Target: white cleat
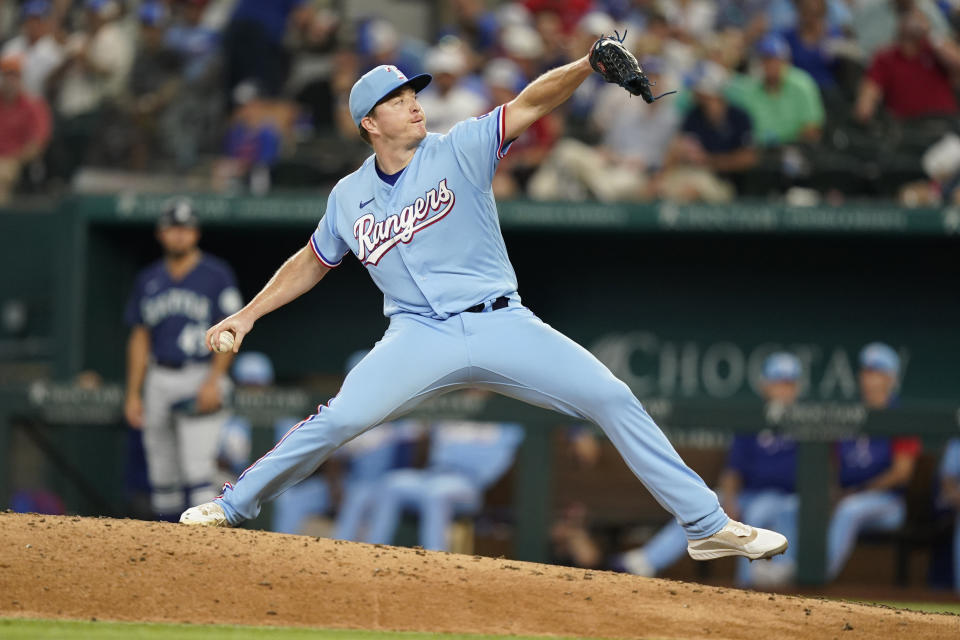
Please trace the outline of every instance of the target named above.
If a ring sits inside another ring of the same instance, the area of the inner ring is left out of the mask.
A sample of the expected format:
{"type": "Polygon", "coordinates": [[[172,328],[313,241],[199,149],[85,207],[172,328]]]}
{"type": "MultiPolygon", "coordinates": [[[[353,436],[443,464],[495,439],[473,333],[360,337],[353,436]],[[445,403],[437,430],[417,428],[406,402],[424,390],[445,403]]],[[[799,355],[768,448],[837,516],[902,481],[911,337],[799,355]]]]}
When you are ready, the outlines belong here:
{"type": "Polygon", "coordinates": [[[786,551],[788,544],[786,537],[774,531],[752,527],[730,519],[720,531],[706,538],[688,541],[688,553],[694,560],[708,560],[730,556],[742,556],[752,560],[770,558],[786,551]]]}
{"type": "Polygon", "coordinates": [[[209,502],[187,509],[181,516],[179,522],[183,524],[197,526],[222,527],[229,527],[230,525],[221,506],[215,502],[209,502]]]}

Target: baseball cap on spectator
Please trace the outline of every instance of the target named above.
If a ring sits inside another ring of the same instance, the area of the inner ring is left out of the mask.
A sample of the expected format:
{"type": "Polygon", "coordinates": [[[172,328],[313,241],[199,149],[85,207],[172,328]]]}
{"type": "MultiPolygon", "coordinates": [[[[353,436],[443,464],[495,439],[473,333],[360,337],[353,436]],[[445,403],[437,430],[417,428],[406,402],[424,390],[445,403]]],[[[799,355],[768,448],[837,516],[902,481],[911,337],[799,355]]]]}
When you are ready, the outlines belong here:
{"type": "Polygon", "coordinates": [[[898,376],[900,367],[900,358],[894,349],[885,343],[879,342],[872,342],[863,347],[859,355],[860,366],[864,369],[883,372],[893,376],[898,376]]]}
{"type": "Polygon", "coordinates": [[[799,380],[801,373],[801,364],[798,358],[793,354],[786,352],[776,352],[769,355],[764,361],[762,373],[764,380],[768,382],[793,382],[799,380]]]}
{"type": "Polygon", "coordinates": [[[0,72],[19,75],[21,73],[23,64],[23,57],[15,54],[9,54],[0,58],[0,72]]]}
{"type": "Polygon", "coordinates": [[[264,353],[254,351],[240,353],[236,358],[232,368],[233,377],[237,384],[266,386],[272,384],[274,380],[274,369],[270,358],[264,353]]]}
{"type": "Polygon", "coordinates": [[[174,226],[196,227],[200,224],[189,199],[179,198],[169,203],[157,221],[158,228],[164,228],[174,226]]]}
{"type": "Polygon", "coordinates": [[[359,128],[362,119],[385,97],[400,87],[409,86],[418,93],[430,83],[433,77],[428,74],[421,74],[408,79],[397,67],[390,65],[380,65],[369,71],[356,81],[351,90],[348,103],[352,118],[359,128]]]}
{"type": "Polygon", "coordinates": [[[22,14],[24,18],[44,17],[50,13],[51,7],[49,0],[30,0],[22,6],[22,14]]]}
{"type": "Polygon", "coordinates": [[[728,79],[729,75],[728,71],[721,65],[711,61],[705,61],[699,65],[693,80],[693,90],[705,94],[715,96],[722,95],[728,79]]]}
{"type": "Polygon", "coordinates": [[[466,71],[467,62],[463,54],[458,48],[450,46],[438,46],[429,50],[426,56],[425,63],[426,70],[433,74],[437,74],[446,73],[454,75],[460,75],[466,71]]]}
{"type": "Polygon", "coordinates": [[[759,42],[756,49],[757,53],[763,58],[770,58],[789,59],[790,55],[790,47],[786,40],[778,34],[774,33],[767,33],[759,42]]]}
{"type": "Polygon", "coordinates": [[[501,36],[501,42],[505,52],[512,57],[525,60],[538,58],[544,53],[544,45],[540,35],[533,27],[517,24],[506,27],[501,36]]]}
{"type": "Polygon", "coordinates": [[[577,29],[583,33],[592,35],[598,38],[604,35],[609,35],[613,33],[616,28],[616,24],[612,18],[606,13],[601,11],[591,11],[583,16],[577,25],[577,29]]]}
{"type": "Polygon", "coordinates": [[[162,25],[167,20],[167,11],[166,6],[158,2],[146,2],[140,6],[138,14],[139,19],[141,23],[147,26],[154,27],[162,25]]]}

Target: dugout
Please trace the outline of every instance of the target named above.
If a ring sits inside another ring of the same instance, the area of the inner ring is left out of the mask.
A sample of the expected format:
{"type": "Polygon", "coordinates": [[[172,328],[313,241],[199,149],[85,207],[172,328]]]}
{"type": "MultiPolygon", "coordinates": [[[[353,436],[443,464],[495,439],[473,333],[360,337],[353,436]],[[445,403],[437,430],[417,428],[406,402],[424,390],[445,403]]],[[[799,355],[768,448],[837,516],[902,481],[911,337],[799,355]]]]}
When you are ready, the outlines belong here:
{"type": "MultiPolygon", "coordinates": [[[[855,206],[799,208],[744,201],[727,207],[510,202],[501,204],[501,222],[525,302],[546,321],[591,349],[633,388],[673,437],[763,428],[754,391],[763,357],[776,348],[794,349],[806,364],[805,401],[819,408],[807,421],[821,430],[810,439],[819,443],[843,433],[831,429],[856,402],[856,354],[864,343],[879,339],[894,345],[905,363],[901,398],[909,410],[893,428],[925,433],[934,446],[956,428],[958,327],[960,308],[955,286],[960,265],[956,259],[960,212],[855,206]]],[[[0,217],[7,277],[0,288],[0,304],[22,300],[29,310],[27,326],[3,334],[6,379],[12,386],[47,373],[62,381],[91,369],[110,382],[122,382],[126,329],[122,324],[122,309],[137,270],[160,255],[153,237],[153,222],[167,196],[125,195],[71,197],[48,212],[7,212],[0,217]]],[[[320,395],[335,390],[347,354],[372,344],[382,333],[381,297],[355,260],[348,258],[318,288],[279,313],[263,318],[245,346],[271,353],[281,384],[307,384],[320,395]],[[315,337],[305,342],[288,340],[291,335],[315,337]]],[[[195,198],[204,229],[203,247],[234,265],[245,298],[252,297],[285,258],[304,244],[322,212],[325,197],[320,194],[257,199],[199,196],[195,198]]],[[[521,452],[516,481],[519,521],[518,557],[541,559],[550,509],[545,500],[553,476],[542,454],[549,436],[534,429],[521,452]]],[[[59,443],[66,452],[116,451],[115,431],[62,431],[59,443]]],[[[504,417],[530,418],[530,424],[566,424],[568,419],[535,417],[506,405],[504,417]]],[[[804,453],[807,469],[823,469],[826,449],[818,444],[804,453]]],[[[115,469],[106,463],[90,472],[106,487],[115,469]]],[[[818,479],[812,475],[807,480],[815,493],[818,479]]]]}

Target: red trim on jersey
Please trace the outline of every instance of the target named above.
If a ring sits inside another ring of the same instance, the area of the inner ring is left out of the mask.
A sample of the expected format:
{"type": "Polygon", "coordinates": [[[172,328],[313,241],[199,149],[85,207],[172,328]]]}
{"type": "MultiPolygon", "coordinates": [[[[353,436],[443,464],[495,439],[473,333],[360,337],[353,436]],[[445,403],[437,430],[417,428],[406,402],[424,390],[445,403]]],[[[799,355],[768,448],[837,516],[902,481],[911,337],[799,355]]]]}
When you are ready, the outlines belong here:
{"type": "Polygon", "coordinates": [[[506,103],[500,107],[500,111],[498,119],[498,129],[499,143],[497,149],[497,158],[502,159],[506,154],[506,150],[504,149],[505,139],[505,119],[506,103]]]}
{"type": "Polygon", "coordinates": [[[315,244],[313,236],[312,235],[308,243],[317,259],[324,265],[330,268],[334,268],[340,265],[343,259],[335,263],[331,263],[324,258],[315,244]]]}

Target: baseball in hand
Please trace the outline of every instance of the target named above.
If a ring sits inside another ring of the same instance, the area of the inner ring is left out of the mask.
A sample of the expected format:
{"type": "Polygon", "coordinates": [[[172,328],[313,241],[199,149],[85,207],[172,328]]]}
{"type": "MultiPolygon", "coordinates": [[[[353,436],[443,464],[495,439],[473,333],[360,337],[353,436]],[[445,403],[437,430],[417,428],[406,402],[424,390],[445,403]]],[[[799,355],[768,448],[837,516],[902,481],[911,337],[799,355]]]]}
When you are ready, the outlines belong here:
{"type": "Polygon", "coordinates": [[[219,333],[217,348],[215,350],[219,353],[225,353],[231,351],[234,345],[234,336],[232,332],[224,330],[219,333]]]}

